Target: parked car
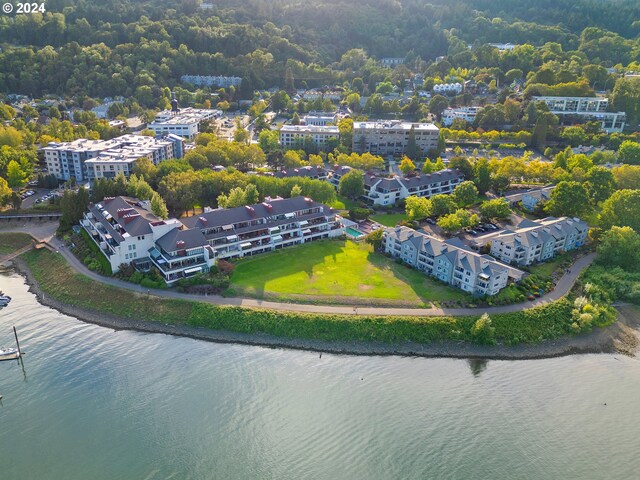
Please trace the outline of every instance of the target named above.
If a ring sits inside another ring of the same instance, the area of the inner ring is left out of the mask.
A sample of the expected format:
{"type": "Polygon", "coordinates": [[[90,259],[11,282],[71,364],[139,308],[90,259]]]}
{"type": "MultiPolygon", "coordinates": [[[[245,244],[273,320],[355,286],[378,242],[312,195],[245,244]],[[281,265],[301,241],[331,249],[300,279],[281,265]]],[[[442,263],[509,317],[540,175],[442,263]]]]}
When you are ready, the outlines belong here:
{"type": "Polygon", "coordinates": [[[432,218],[428,218],[427,217],[426,222],[431,225],[435,225],[436,223],[432,218]]]}
{"type": "Polygon", "coordinates": [[[478,235],[478,232],[475,230],[471,230],[468,232],[472,235],[478,235]]]}

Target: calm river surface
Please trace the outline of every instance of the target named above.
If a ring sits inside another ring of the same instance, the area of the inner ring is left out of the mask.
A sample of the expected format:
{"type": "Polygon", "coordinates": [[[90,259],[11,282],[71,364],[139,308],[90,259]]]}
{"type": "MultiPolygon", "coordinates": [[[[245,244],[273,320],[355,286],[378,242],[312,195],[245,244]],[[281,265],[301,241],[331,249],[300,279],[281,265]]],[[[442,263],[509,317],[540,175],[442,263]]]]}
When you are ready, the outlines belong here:
{"type": "Polygon", "coordinates": [[[0,345],[13,345],[12,324],[17,326],[25,356],[23,366],[15,361],[0,363],[0,476],[1,480],[208,479],[640,479],[640,360],[612,355],[585,355],[533,361],[472,361],[448,359],[344,356],[211,343],[164,335],[112,330],[83,323],[38,304],[19,275],[0,272],[0,289],[13,297],[10,307],[0,310],[0,345]]]}

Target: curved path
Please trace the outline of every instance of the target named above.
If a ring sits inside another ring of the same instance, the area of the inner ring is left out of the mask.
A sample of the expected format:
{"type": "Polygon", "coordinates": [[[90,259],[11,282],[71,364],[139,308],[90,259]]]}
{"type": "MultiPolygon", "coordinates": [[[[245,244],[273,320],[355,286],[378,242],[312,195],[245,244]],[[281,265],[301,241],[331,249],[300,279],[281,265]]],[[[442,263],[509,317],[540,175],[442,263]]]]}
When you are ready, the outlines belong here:
{"type": "Polygon", "coordinates": [[[100,283],[141,293],[169,298],[204,302],[222,306],[237,306],[253,308],[262,308],[281,311],[328,314],[410,316],[454,316],[477,315],[485,312],[491,314],[515,312],[546,304],[557,300],[569,292],[581,272],[591,264],[595,257],[594,253],[583,256],[574,263],[569,272],[565,272],[552,291],[531,302],[501,306],[468,308],[441,308],[437,307],[421,308],[341,306],[274,302],[264,300],[214,295],[205,296],[189,294],[168,290],[148,289],[135,284],[111,277],[105,277],[90,270],[67,249],[61,240],[54,236],[56,224],[51,228],[41,226],[36,232],[29,226],[17,227],[10,230],[0,228],[0,232],[22,232],[31,234],[36,240],[46,242],[59,252],[76,271],[100,283]]]}

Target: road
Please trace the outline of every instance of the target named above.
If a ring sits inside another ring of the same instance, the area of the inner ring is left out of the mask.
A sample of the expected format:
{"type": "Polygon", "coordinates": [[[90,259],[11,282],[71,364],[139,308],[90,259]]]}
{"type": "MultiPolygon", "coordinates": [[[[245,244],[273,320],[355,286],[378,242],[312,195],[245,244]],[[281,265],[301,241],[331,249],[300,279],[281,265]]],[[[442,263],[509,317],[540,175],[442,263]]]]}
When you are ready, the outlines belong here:
{"type": "Polygon", "coordinates": [[[56,224],[49,221],[49,225],[36,226],[32,225],[14,226],[10,229],[0,228],[0,232],[10,231],[30,233],[36,240],[46,242],[63,255],[72,268],[84,275],[103,284],[160,297],[204,302],[221,306],[236,306],[267,309],[292,312],[352,315],[401,316],[419,317],[424,316],[455,316],[478,315],[483,313],[494,314],[515,312],[547,304],[559,299],[570,291],[580,273],[592,263],[595,257],[594,252],[578,259],[571,268],[558,282],[554,290],[531,302],[501,306],[473,308],[438,308],[363,307],[286,303],[236,297],[224,297],[217,295],[206,296],[181,293],[176,291],[148,289],[113,277],[105,277],[91,271],[66,248],[61,240],[54,236],[56,224]]]}

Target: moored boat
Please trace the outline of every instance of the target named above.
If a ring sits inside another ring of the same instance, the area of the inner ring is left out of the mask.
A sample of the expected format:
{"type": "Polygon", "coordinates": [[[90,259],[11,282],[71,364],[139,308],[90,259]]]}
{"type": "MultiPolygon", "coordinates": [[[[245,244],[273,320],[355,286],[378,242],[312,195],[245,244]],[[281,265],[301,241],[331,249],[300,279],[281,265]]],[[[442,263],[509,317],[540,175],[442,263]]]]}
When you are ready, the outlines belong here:
{"type": "Polygon", "coordinates": [[[0,348],[0,361],[7,360],[18,359],[20,356],[20,352],[18,348],[0,348]]]}

